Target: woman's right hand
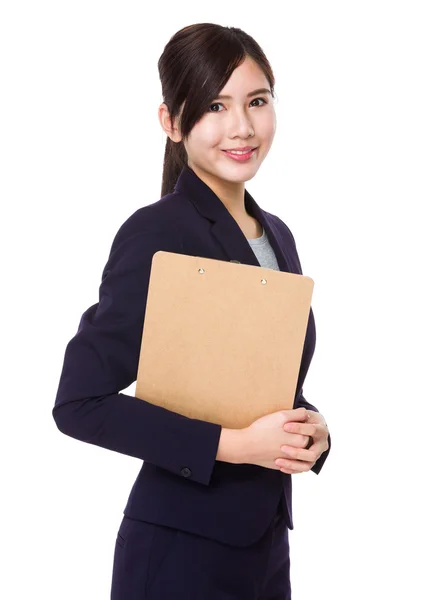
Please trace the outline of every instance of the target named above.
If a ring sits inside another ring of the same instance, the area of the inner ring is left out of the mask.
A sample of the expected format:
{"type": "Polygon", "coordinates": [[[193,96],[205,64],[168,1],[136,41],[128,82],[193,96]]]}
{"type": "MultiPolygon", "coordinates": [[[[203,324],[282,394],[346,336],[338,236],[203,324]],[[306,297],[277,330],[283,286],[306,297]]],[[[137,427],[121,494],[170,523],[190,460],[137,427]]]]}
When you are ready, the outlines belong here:
{"type": "Polygon", "coordinates": [[[281,470],[275,463],[276,458],[285,458],[284,453],[280,450],[282,445],[294,446],[298,448],[305,448],[308,444],[309,440],[309,436],[284,431],[283,427],[286,422],[307,422],[307,412],[305,408],[301,407],[296,409],[286,410],[282,410],[265,415],[259,418],[242,430],[244,441],[244,456],[243,463],[258,465],[267,468],[281,470]]]}

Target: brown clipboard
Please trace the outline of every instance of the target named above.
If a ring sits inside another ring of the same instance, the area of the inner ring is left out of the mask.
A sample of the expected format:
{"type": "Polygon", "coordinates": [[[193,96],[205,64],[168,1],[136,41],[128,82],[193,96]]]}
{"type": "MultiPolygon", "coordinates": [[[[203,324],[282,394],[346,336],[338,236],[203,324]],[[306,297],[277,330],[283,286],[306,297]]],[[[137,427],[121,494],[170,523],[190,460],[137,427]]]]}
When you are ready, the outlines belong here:
{"type": "Polygon", "coordinates": [[[216,423],[228,428],[243,428],[265,414],[293,407],[314,285],[314,281],[307,276],[256,266],[163,251],[158,251],[153,254],[138,367],[135,396],[185,416],[216,423]]]}

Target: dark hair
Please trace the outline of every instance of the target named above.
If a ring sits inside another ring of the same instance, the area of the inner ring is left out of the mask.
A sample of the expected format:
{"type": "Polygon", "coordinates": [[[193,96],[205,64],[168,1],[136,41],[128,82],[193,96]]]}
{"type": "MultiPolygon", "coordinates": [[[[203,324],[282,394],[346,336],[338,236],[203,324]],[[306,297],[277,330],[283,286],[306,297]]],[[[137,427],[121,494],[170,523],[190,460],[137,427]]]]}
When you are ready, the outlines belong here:
{"type": "MultiPolygon", "coordinates": [[[[261,48],[252,37],[239,28],[223,26],[211,23],[198,23],[183,28],[173,35],[166,45],[158,62],[158,69],[161,82],[163,101],[167,105],[173,124],[180,112],[180,107],[184,104],[180,120],[180,131],[183,138],[187,139],[193,127],[209,108],[210,101],[218,96],[235,69],[248,57],[254,60],[264,72],[273,95],[275,81],[271,66],[261,48]]],[[[181,170],[187,163],[187,154],[183,141],[175,143],[167,135],[162,178],[161,197],[172,192],[181,170]]]]}

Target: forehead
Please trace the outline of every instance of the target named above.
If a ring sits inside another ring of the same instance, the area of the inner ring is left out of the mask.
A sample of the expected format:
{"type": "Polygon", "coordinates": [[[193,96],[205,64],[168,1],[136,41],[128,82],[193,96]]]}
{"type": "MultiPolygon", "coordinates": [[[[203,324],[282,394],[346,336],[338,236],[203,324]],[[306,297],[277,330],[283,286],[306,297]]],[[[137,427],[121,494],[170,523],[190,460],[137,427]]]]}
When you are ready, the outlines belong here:
{"type": "Polygon", "coordinates": [[[254,90],[261,88],[265,88],[269,90],[269,83],[264,73],[257,63],[252,59],[247,57],[232,73],[228,81],[219,93],[223,95],[237,96],[246,95],[254,90]]]}

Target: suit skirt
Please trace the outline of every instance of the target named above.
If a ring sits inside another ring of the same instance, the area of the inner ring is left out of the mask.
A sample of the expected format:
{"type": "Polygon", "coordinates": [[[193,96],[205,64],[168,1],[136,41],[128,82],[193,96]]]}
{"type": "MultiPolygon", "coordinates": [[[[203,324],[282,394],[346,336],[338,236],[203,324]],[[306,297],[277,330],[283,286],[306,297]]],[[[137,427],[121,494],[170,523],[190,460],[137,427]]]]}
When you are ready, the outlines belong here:
{"type": "Polygon", "coordinates": [[[247,547],[237,547],[181,530],[123,516],[117,535],[113,560],[113,569],[110,600],[291,600],[289,541],[289,534],[284,515],[283,498],[281,498],[275,515],[268,529],[260,539],[247,547]]]}

